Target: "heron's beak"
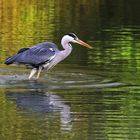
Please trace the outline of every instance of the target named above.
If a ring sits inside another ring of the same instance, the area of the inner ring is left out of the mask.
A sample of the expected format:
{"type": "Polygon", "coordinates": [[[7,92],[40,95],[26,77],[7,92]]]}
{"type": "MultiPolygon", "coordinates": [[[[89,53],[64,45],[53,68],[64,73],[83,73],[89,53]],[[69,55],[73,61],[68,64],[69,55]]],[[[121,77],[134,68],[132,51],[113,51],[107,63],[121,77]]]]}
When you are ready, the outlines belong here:
{"type": "Polygon", "coordinates": [[[79,39],[77,39],[72,42],[79,44],[88,48],[92,49],[93,47],[83,41],[79,39]]]}

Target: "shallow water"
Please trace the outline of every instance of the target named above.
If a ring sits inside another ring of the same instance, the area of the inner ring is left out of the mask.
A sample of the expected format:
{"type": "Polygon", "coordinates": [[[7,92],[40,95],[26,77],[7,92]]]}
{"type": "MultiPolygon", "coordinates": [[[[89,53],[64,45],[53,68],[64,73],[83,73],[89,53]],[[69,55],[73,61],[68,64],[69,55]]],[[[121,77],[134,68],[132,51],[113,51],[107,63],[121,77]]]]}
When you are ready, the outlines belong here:
{"type": "Polygon", "coordinates": [[[19,137],[25,139],[47,139],[45,138],[54,139],[91,139],[106,139],[110,138],[115,139],[125,139],[134,138],[138,140],[140,128],[138,123],[140,119],[139,106],[139,85],[122,81],[118,78],[113,77],[111,78],[108,71],[97,72],[83,67],[79,68],[71,65],[71,69],[60,66],[51,72],[47,73],[44,71],[41,78],[38,81],[34,80],[28,80],[28,71],[21,68],[13,69],[9,69],[6,67],[1,67],[0,86],[1,93],[0,95],[1,111],[0,113],[1,117],[0,121],[1,127],[1,138],[8,138],[12,137],[16,139],[19,137]],[[21,73],[19,75],[17,71],[21,73]]]}
{"type": "Polygon", "coordinates": [[[139,109],[140,103],[140,52],[140,35],[139,4],[128,0],[126,4],[123,0],[118,2],[110,1],[84,1],[78,0],[76,4],[74,0],[68,1],[54,1],[44,0],[38,1],[34,0],[28,1],[14,1],[10,0],[6,2],[2,0],[0,10],[0,24],[2,28],[0,28],[0,96],[0,139],[5,140],[47,140],[45,139],[56,140],[105,140],[111,139],[120,140],[139,140],[140,134],[140,113],[139,109]],[[73,51],[70,57],[49,72],[43,71],[39,80],[27,80],[30,70],[20,66],[5,66],[3,63],[6,57],[13,55],[19,48],[32,46],[40,42],[48,41],[52,41],[60,46],[60,40],[63,35],[70,32],[75,32],[79,37],[93,46],[92,50],[85,49],[72,43],[73,51]]]}

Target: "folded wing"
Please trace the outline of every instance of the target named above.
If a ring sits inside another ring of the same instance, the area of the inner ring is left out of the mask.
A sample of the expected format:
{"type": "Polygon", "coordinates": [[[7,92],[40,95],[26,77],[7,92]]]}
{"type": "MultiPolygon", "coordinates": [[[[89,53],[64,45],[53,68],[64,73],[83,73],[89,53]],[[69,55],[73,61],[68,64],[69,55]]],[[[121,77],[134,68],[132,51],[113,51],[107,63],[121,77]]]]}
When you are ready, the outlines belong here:
{"type": "Polygon", "coordinates": [[[36,46],[26,49],[21,49],[21,51],[19,50],[17,54],[11,57],[7,58],[7,61],[6,59],[5,64],[9,64],[13,63],[24,64],[35,65],[39,65],[51,60],[55,57],[56,52],[60,50],[57,49],[57,46],[53,43],[45,42],[43,43],[37,44],[36,46]]]}

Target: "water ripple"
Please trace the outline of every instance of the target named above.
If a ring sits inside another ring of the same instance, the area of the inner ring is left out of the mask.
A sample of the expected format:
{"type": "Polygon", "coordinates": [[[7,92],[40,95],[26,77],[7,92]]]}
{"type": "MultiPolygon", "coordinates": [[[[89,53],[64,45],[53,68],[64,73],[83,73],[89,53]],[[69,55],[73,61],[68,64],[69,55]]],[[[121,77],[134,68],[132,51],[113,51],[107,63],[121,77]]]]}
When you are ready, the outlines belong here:
{"type": "Polygon", "coordinates": [[[56,71],[53,73],[46,74],[42,79],[42,77],[38,80],[28,80],[28,79],[27,75],[0,75],[0,85],[1,87],[5,86],[7,88],[23,87],[27,87],[31,85],[33,86],[33,83],[42,83],[48,86],[47,87],[47,88],[56,89],[62,89],[83,88],[106,88],[120,86],[124,84],[117,81],[112,80],[114,79],[108,79],[107,77],[98,75],[99,74],[94,74],[71,72],[64,72],[56,71]]]}

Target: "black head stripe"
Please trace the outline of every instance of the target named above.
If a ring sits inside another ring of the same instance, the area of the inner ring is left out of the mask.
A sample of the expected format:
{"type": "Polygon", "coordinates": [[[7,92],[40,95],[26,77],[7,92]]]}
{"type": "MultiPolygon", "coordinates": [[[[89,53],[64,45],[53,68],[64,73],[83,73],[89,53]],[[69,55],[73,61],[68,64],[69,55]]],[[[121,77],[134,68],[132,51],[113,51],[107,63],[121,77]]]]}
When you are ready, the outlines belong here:
{"type": "Polygon", "coordinates": [[[73,33],[71,33],[67,34],[75,39],[79,38],[73,33]]]}

